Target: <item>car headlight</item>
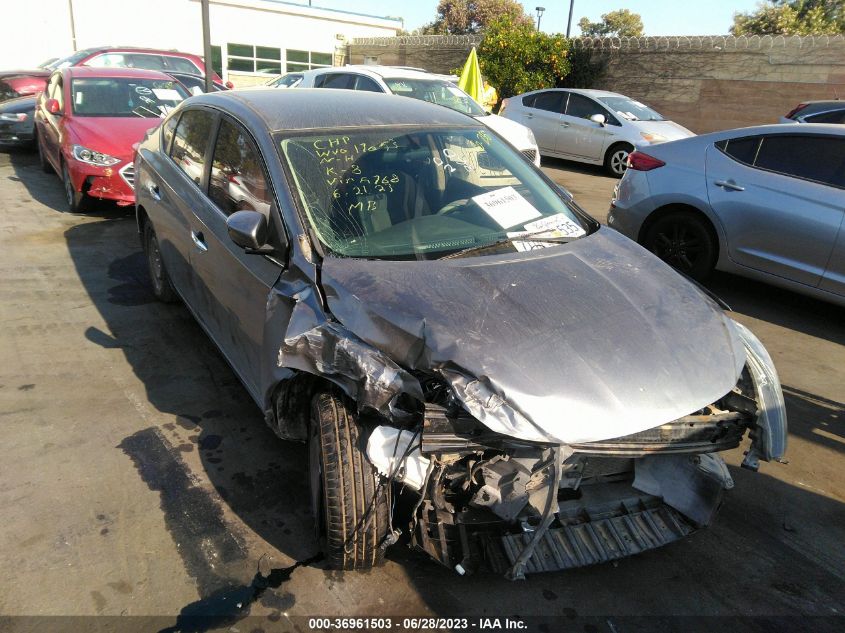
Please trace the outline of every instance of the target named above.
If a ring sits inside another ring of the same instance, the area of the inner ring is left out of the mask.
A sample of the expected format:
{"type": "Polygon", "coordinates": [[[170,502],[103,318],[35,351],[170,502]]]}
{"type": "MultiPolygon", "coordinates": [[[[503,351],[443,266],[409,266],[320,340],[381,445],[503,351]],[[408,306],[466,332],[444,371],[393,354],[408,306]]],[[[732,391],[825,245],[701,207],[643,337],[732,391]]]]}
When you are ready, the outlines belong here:
{"type": "Polygon", "coordinates": [[[774,459],[780,461],[785,454],[787,441],[787,421],[784,398],[779,378],[771,358],[764,346],[750,330],[738,322],[734,322],[746,352],[746,361],[754,386],[759,409],[751,447],[742,463],[742,467],[757,470],[760,458],[766,461],[774,459]]]}
{"type": "Polygon", "coordinates": [[[2,113],[0,116],[0,120],[7,121],[17,122],[21,122],[26,121],[28,117],[26,113],[2,113]]]}
{"type": "Polygon", "coordinates": [[[72,155],[78,160],[85,163],[98,166],[110,166],[119,163],[120,159],[111,156],[79,145],[72,146],[72,155]]]}
{"type": "Polygon", "coordinates": [[[668,141],[667,137],[660,134],[647,132],[641,132],[640,135],[644,140],[650,143],[658,143],[668,141]]]}

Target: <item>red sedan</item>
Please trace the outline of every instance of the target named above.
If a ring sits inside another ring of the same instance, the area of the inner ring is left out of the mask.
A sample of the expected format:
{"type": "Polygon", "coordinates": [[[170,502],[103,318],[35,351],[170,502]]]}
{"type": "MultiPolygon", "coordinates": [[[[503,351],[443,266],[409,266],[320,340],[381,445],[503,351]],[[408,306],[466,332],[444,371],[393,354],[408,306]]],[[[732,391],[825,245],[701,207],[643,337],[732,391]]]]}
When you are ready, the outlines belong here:
{"type": "Polygon", "coordinates": [[[148,130],[158,126],[162,117],[189,95],[181,84],[163,73],[149,70],[67,67],[53,73],[39,99],[35,112],[36,138],[42,168],[46,171],[54,170],[62,178],[69,210],[75,212],[82,210],[88,197],[112,200],[121,206],[134,204],[133,145],[143,140],[148,130]]]}

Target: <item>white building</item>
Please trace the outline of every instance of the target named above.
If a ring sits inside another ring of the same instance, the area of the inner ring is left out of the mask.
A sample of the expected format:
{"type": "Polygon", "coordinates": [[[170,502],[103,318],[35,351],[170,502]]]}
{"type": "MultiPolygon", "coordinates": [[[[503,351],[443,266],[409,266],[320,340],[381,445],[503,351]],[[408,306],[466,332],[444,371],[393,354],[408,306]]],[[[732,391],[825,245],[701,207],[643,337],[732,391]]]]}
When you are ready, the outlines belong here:
{"type": "MultiPolygon", "coordinates": [[[[357,37],[393,36],[403,27],[401,18],[374,16],[275,0],[210,0],[210,25],[213,65],[223,78],[241,86],[262,82],[281,73],[335,64],[336,54],[344,49],[346,40],[357,37]]],[[[172,49],[202,55],[203,49],[200,0],[39,0],[31,6],[24,2],[11,2],[3,8],[3,20],[7,26],[0,41],[0,69],[31,68],[50,58],[66,56],[75,50],[107,45],[172,49]]]]}

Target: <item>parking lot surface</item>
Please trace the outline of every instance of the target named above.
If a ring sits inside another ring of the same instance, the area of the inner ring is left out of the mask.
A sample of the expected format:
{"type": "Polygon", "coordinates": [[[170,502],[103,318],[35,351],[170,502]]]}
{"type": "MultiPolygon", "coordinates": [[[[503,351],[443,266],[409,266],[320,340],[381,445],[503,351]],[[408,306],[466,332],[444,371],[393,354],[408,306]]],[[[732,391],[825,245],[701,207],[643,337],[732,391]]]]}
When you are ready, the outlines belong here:
{"type": "MultiPolygon", "coordinates": [[[[277,440],[233,373],[183,305],[159,305],[152,296],[131,210],[103,204],[84,215],[66,214],[58,177],[40,172],[35,154],[0,152],[0,448],[3,458],[0,486],[0,629],[25,621],[5,616],[155,615],[161,627],[176,626],[191,614],[224,615],[225,631],[249,613],[253,627],[269,631],[300,615],[547,617],[530,623],[538,631],[674,630],[670,616],[741,616],[744,630],[842,630],[845,595],[845,317],[842,309],[737,277],[716,275],[709,285],[765,343],[780,372],[790,418],[788,464],[764,464],[758,474],[739,469],[741,449],[727,455],[736,486],[727,496],[715,525],[678,543],[612,564],[539,576],[515,583],[489,576],[462,577],[399,545],[389,550],[387,564],[368,573],[333,573],[311,559],[317,550],[307,501],[305,446],[277,440]]],[[[614,182],[597,169],[548,160],[543,169],[603,221],[614,182]]],[[[721,620],[684,620],[684,630],[737,630],[721,620]]]]}

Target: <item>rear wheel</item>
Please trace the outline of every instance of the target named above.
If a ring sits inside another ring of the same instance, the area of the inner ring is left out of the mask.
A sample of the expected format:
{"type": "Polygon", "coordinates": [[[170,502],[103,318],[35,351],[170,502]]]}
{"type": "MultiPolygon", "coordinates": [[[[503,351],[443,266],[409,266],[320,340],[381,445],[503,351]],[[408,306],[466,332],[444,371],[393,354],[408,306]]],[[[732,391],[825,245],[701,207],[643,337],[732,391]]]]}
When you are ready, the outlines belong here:
{"type": "Polygon", "coordinates": [[[377,472],[366,457],[366,439],[360,435],[352,403],[348,398],[333,392],[317,393],[312,402],[311,424],[309,431],[309,464],[311,499],[318,539],[323,547],[328,564],[333,568],[347,570],[368,569],[381,563],[384,551],[380,546],[386,534],[388,506],[386,486],[379,483],[377,472]]]}
{"type": "Polygon", "coordinates": [[[627,168],[627,160],[629,153],[633,150],[632,146],[625,144],[618,144],[611,147],[605,155],[604,167],[609,174],[617,178],[621,178],[624,174],[627,168]]]}
{"type": "Polygon", "coordinates": [[[703,280],[711,273],[715,265],[717,250],[716,240],[706,220],[695,214],[687,211],[678,211],[663,216],[653,223],[647,231],[643,242],[644,246],[673,267],[696,280],[703,280]]]}
{"type": "Polygon", "coordinates": [[[144,224],[144,247],[154,296],[159,300],[165,303],[171,303],[178,300],[178,296],[173,287],[161,256],[156,235],[150,222],[146,221],[144,224]]]}
{"type": "Polygon", "coordinates": [[[62,162],[62,179],[65,192],[66,202],[69,211],[73,213],[81,212],[85,210],[86,196],[83,192],[76,190],[73,184],[68,171],[66,163],[62,162]]]}

